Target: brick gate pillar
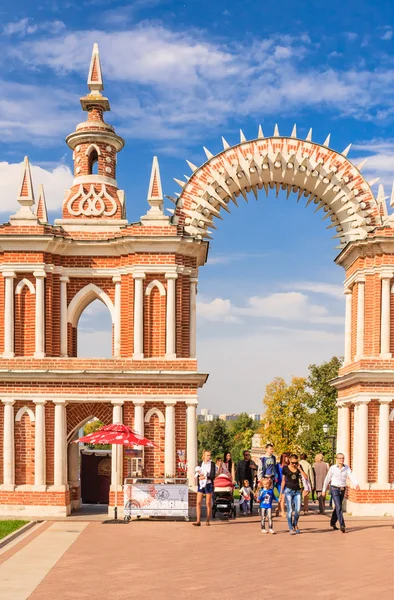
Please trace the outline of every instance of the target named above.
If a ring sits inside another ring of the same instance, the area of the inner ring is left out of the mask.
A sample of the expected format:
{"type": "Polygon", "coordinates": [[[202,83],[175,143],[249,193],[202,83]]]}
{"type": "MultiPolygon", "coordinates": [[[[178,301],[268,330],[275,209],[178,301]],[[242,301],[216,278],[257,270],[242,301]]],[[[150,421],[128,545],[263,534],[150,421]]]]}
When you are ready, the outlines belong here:
{"type": "Polygon", "coordinates": [[[144,348],[143,341],[143,281],[145,278],[145,273],[133,273],[134,285],[134,345],[133,358],[138,360],[144,358],[143,349],[144,348]]]}
{"type": "Polygon", "coordinates": [[[354,417],[354,429],[353,452],[353,469],[360,485],[364,484],[368,482],[368,404],[371,400],[360,399],[354,402],[355,406],[354,417]]]}
{"type": "MultiPolygon", "coordinates": [[[[123,482],[123,471],[122,467],[123,461],[123,448],[119,445],[112,445],[111,466],[111,486],[121,486],[123,482]]],[[[119,424],[123,423],[123,400],[113,401],[113,417],[112,422],[115,424],[119,424]]]]}
{"type": "Polygon", "coordinates": [[[69,282],[69,277],[61,276],[60,279],[60,353],[62,357],[68,357],[68,334],[67,311],[67,285],[69,282]]]}
{"type": "Polygon", "coordinates": [[[166,273],[165,277],[167,280],[167,295],[166,318],[166,354],[165,358],[170,360],[176,358],[176,349],[175,345],[176,335],[176,280],[178,276],[176,273],[166,273]]]}
{"type": "Polygon", "coordinates": [[[46,275],[45,271],[36,271],[32,273],[36,280],[36,295],[35,318],[35,349],[34,358],[43,358],[45,355],[45,281],[46,275]]]}

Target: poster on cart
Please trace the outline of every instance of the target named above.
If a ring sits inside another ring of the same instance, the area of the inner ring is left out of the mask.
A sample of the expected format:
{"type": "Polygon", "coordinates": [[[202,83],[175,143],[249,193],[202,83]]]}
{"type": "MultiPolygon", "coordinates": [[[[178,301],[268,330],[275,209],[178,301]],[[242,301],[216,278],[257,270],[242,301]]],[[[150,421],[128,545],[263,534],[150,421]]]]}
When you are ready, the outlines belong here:
{"type": "Polygon", "coordinates": [[[188,517],[188,489],[187,485],[171,484],[157,484],[133,483],[124,485],[124,512],[126,516],[175,516],[188,517]]]}

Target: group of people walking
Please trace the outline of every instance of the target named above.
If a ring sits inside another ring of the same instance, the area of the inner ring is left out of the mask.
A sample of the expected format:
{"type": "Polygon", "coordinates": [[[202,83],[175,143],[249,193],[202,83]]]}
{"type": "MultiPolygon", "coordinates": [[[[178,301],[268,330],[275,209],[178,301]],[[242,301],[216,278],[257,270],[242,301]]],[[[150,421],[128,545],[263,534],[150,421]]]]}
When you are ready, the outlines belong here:
{"type": "Polygon", "coordinates": [[[225,453],[224,458],[220,457],[214,463],[211,459],[211,451],[204,450],[201,462],[195,471],[198,479],[197,498],[197,521],[192,525],[201,526],[201,506],[204,495],[206,499],[207,515],[206,524],[210,526],[213,487],[215,478],[226,473],[240,489],[239,507],[241,514],[252,514],[254,501],[258,503],[260,511],[262,532],[274,534],[273,517],[273,502],[277,501],[275,516],[286,517],[290,534],[295,535],[300,533],[298,522],[301,510],[307,515],[309,511],[309,501],[312,494],[312,501],[317,501],[319,513],[324,515],[326,495],[328,488],[334,507],[329,525],[336,531],[338,521],[342,532],[346,533],[342,507],[348,480],[358,489],[358,483],[350,468],[344,462],[345,456],[341,453],[336,454],[336,462],[330,467],[325,461],[322,453],[317,454],[313,464],[307,461],[307,454],[282,453],[278,462],[272,444],[267,443],[264,455],[256,462],[252,460],[251,454],[247,449],[243,453],[243,459],[238,462],[236,469],[230,452],[225,453]]]}

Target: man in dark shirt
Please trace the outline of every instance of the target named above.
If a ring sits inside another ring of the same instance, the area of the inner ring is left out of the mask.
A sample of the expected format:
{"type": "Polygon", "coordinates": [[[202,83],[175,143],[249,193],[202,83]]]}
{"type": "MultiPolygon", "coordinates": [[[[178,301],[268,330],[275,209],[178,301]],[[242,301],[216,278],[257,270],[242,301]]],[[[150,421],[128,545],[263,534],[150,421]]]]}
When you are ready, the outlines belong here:
{"type": "MultiPolygon", "coordinates": [[[[236,481],[241,489],[244,484],[244,480],[248,480],[252,489],[253,487],[254,479],[256,474],[257,466],[253,460],[251,460],[251,455],[249,451],[245,450],[243,453],[243,460],[239,461],[237,465],[236,474],[236,481]]],[[[253,493],[250,500],[250,508],[251,514],[253,511],[253,493]]]]}

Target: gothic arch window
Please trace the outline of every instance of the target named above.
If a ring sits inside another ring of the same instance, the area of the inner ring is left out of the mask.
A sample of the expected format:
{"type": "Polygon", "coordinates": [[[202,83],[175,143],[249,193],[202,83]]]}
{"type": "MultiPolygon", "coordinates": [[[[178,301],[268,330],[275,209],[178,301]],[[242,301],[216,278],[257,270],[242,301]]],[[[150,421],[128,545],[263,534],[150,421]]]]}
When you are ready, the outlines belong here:
{"type": "Polygon", "coordinates": [[[67,313],[67,317],[68,321],[73,327],[77,326],[79,318],[84,310],[93,300],[98,299],[106,305],[111,315],[112,322],[114,322],[115,314],[115,310],[114,305],[108,295],[96,285],[91,283],[86,286],[79,291],[70,302],[67,313]]]}
{"type": "Polygon", "coordinates": [[[157,287],[161,296],[165,296],[166,295],[166,291],[163,284],[160,281],[156,280],[152,280],[147,286],[145,291],[145,295],[148,296],[151,294],[153,288],[157,287]]]}
{"type": "Polygon", "coordinates": [[[35,289],[33,284],[30,280],[26,279],[22,279],[17,285],[15,289],[15,294],[17,295],[21,294],[22,290],[25,286],[27,286],[31,294],[35,294],[35,289]]]}
{"type": "Polygon", "coordinates": [[[145,423],[149,423],[153,415],[157,415],[158,419],[159,419],[159,423],[163,423],[165,422],[165,418],[163,413],[158,408],[152,407],[146,414],[144,419],[145,423]]]}
{"type": "Polygon", "coordinates": [[[31,408],[30,408],[26,406],[20,408],[16,414],[15,418],[15,422],[20,422],[24,414],[28,414],[29,417],[31,422],[35,422],[35,415],[31,408]]]}
{"type": "Polygon", "coordinates": [[[88,174],[97,174],[98,172],[98,160],[101,153],[99,148],[94,144],[91,144],[87,149],[85,153],[88,157],[88,174]]]}

